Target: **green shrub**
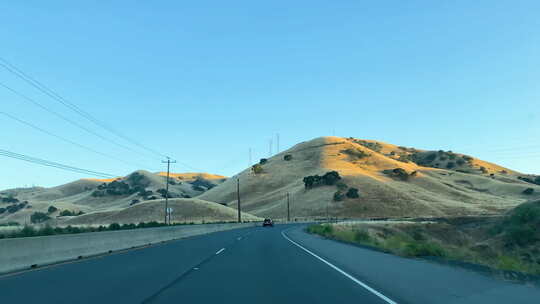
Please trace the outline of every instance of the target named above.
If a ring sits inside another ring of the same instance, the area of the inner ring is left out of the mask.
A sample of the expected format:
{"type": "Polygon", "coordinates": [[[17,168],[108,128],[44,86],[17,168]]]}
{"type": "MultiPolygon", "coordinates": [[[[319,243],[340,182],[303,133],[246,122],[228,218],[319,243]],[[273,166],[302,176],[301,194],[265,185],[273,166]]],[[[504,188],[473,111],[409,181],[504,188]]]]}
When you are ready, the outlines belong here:
{"type": "Polygon", "coordinates": [[[398,158],[397,159],[397,160],[405,163],[409,163],[411,160],[411,156],[407,154],[400,154],[398,158]]]}
{"type": "Polygon", "coordinates": [[[419,257],[426,256],[430,256],[443,257],[447,255],[444,249],[439,244],[431,242],[412,242],[407,244],[403,250],[403,254],[407,256],[419,257]]]}
{"type": "Polygon", "coordinates": [[[40,212],[34,212],[31,216],[30,220],[31,220],[32,223],[41,223],[46,221],[50,219],[51,219],[47,214],[40,212]]]}
{"type": "Polygon", "coordinates": [[[536,229],[529,225],[525,225],[521,226],[515,226],[511,227],[508,231],[507,238],[508,242],[517,244],[523,246],[530,244],[536,240],[536,229]]]}
{"type": "Polygon", "coordinates": [[[532,188],[528,188],[524,190],[523,189],[522,193],[528,195],[532,195],[534,193],[534,189],[532,188]]]}
{"type": "Polygon", "coordinates": [[[331,171],[326,173],[321,177],[325,185],[334,185],[338,182],[337,181],[341,179],[341,178],[338,172],[336,171],[331,171]]]}
{"type": "Polygon", "coordinates": [[[446,168],[449,169],[451,169],[455,167],[455,163],[453,162],[449,162],[446,164],[446,168]]]}
{"type": "Polygon", "coordinates": [[[10,221],[12,222],[5,223],[1,223],[0,226],[1,227],[18,226],[19,226],[21,225],[17,222],[16,222],[10,221]]]}
{"type": "Polygon", "coordinates": [[[460,166],[463,166],[465,164],[465,160],[461,158],[460,158],[456,160],[456,164],[460,166]]]}
{"type": "Polygon", "coordinates": [[[257,164],[253,165],[251,169],[252,169],[253,173],[258,174],[262,173],[263,171],[262,165],[260,164],[257,164]]]}
{"type": "Polygon", "coordinates": [[[322,184],[327,185],[335,185],[341,178],[338,172],[336,171],[331,171],[326,173],[322,176],[316,175],[303,177],[303,181],[306,189],[310,189],[315,186],[318,186],[322,184]]]}
{"type": "Polygon", "coordinates": [[[62,216],[75,216],[79,214],[77,214],[73,211],[68,210],[64,210],[62,211],[61,211],[59,215],[62,216]]]}
{"type": "Polygon", "coordinates": [[[536,227],[540,227],[540,201],[525,203],[515,208],[500,224],[496,225],[493,229],[496,233],[504,232],[505,240],[507,244],[516,244],[520,246],[526,246],[535,242],[538,241],[537,231],[536,227]]]}
{"type": "Polygon", "coordinates": [[[347,190],[348,187],[347,184],[346,184],[342,182],[338,182],[336,185],[338,189],[338,190],[343,191],[347,190]]]}
{"type": "MultiPolygon", "coordinates": [[[[193,185],[194,186],[198,186],[200,190],[203,187],[207,189],[211,189],[217,185],[199,176],[193,181],[189,183],[193,185]]],[[[203,191],[205,191],[204,188],[203,191]]]]}
{"type": "Polygon", "coordinates": [[[435,153],[430,153],[423,159],[423,163],[426,164],[433,162],[437,157],[437,154],[435,153]]]}
{"type": "Polygon", "coordinates": [[[267,163],[268,160],[266,158],[262,158],[261,160],[260,158],[259,164],[262,165],[266,163],[267,163]]]}
{"type": "Polygon", "coordinates": [[[425,235],[418,229],[415,229],[412,233],[411,235],[414,240],[417,241],[425,241],[426,239],[425,235]]]}
{"type": "Polygon", "coordinates": [[[354,142],[363,146],[367,148],[376,152],[380,152],[382,149],[382,145],[377,142],[370,142],[362,140],[354,140],[354,142]]]}
{"type": "Polygon", "coordinates": [[[358,189],[354,188],[349,188],[346,194],[347,197],[350,198],[359,198],[359,196],[358,189]]]}
{"type": "Polygon", "coordinates": [[[316,224],[308,226],[307,230],[309,233],[316,234],[324,236],[329,236],[333,234],[334,230],[332,225],[326,224],[316,224]]]}
{"type": "Polygon", "coordinates": [[[289,161],[292,160],[292,155],[288,154],[286,155],[284,155],[284,159],[285,161],[289,161]]]}
{"type": "Polygon", "coordinates": [[[484,167],[482,166],[479,168],[482,173],[484,174],[488,173],[488,170],[484,167]]]}
{"type": "Polygon", "coordinates": [[[75,234],[85,232],[82,229],[76,226],[73,226],[69,225],[65,228],[64,228],[67,233],[75,234]]]}
{"type": "Polygon", "coordinates": [[[153,191],[144,189],[141,189],[138,193],[138,195],[143,197],[147,197],[153,194],[153,191]]]}
{"type": "Polygon", "coordinates": [[[365,243],[370,241],[371,239],[371,238],[367,231],[363,230],[357,230],[359,231],[355,231],[354,240],[359,243],[365,243]]]}
{"type": "Polygon", "coordinates": [[[57,211],[58,209],[54,206],[49,206],[48,211],[48,213],[53,213],[57,211]]]}
{"type": "Polygon", "coordinates": [[[49,235],[53,235],[55,234],[55,230],[49,225],[47,225],[41,229],[36,233],[39,235],[47,236],[49,235]]]}
{"type": "Polygon", "coordinates": [[[94,197],[102,197],[106,195],[106,192],[103,190],[96,190],[92,192],[91,196],[94,197]]]}
{"type": "Polygon", "coordinates": [[[333,201],[342,201],[344,199],[345,195],[340,191],[336,191],[333,196],[333,201]]]}
{"type": "Polygon", "coordinates": [[[360,159],[371,156],[371,154],[367,153],[366,153],[363,151],[362,150],[349,148],[349,149],[342,150],[341,152],[346,154],[355,159],[360,159]]]}
{"type": "Polygon", "coordinates": [[[116,223],[111,223],[108,228],[110,230],[120,230],[121,228],[120,224],[116,223]]]}
{"type": "Polygon", "coordinates": [[[33,227],[26,225],[25,225],[21,231],[19,233],[20,236],[23,237],[31,237],[36,235],[36,231],[33,227]]]}
{"type": "Polygon", "coordinates": [[[394,178],[396,178],[400,179],[404,181],[407,181],[409,177],[409,175],[404,169],[400,168],[396,168],[392,170],[385,170],[382,172],[394,178]]]}
{"type": "Polygon", "coordinates": [[[525,264],[518,258],[510,256],[502,255],[501,255],[497,257],[497,268],[505,270],[523,272],[524,269],[528,269],[527,265],[523,265],[525,264]]]}

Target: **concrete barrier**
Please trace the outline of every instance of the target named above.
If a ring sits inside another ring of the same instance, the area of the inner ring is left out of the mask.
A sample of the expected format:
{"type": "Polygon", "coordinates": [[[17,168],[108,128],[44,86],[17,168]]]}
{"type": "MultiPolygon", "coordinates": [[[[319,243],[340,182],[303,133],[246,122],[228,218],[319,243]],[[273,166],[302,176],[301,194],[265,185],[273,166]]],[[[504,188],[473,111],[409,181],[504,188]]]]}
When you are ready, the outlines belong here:
{"type": "Polygon", "coordinates": [[[220,231],[254,226],[254,223],[232,223],[230,224],[211,224],[176,226],[115,231],[96,232],[76,234],[46,236],[23,238],[4,239],[0,240],[0,273],[5,273],[77,259],[81,257],[87,257],[130,248],[144,246],[150,244],[220,231]]]}

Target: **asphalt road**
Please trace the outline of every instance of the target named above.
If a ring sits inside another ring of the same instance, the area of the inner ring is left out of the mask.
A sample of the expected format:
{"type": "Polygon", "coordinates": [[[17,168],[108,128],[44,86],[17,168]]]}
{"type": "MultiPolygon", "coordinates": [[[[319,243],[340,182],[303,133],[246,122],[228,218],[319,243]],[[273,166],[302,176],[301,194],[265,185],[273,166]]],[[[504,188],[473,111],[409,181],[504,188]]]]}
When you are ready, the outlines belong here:
{"type": "Polygon", "coordinates": [[[407,303],[476,303],[540,303],[540,289],[533,287],[506,282],[462,269],[421,260],[407,259],[324,239],[304,233],[300,225],[279,225],[273,228],[256,227],[215,233],[167,243],[161,245],[63,264],[12,275],[0,277],[0,303],[286,303],[345,303],[349,302],[370,304],[407,303]]]}

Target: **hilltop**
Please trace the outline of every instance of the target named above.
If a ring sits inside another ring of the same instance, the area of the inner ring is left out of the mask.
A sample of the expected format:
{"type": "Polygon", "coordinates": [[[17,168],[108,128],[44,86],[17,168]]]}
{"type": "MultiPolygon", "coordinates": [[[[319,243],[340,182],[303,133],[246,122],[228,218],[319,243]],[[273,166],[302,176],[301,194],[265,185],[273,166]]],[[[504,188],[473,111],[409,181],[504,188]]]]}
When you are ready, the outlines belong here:
{"type": "Polygon", "coordinates": [[[290,193],[292,214],[296,217],[324,217],[328,211],[329,216],[350,218],[361,217],[398,217],[445,216],[498,214],[539,195],[540,187],[535,181],[536,176],[528,176],[507,168],[469,156],[449,151],[430,151],[398,146],[378,141],[353,138],[322,137],[300,143],[243,171],[214,188],[200,195],[200,199],[217,202],[234,208],[236,203],[236,179],[240,180],[243,211],[262,217],[284,218],[286,214],[286,193],[290,193]],[[337,172],[338,179],[333,180],[332,175],[323,176],[333,171],[337,172]]]}

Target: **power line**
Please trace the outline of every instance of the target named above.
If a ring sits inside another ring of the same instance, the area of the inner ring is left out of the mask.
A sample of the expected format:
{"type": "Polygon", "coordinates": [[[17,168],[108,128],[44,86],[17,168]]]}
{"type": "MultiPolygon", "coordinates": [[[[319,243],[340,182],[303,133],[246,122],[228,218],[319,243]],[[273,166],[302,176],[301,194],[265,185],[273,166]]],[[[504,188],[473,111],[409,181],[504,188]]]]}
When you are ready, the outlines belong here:
{"type": "Polygon", "coordinates": [[[76,105],[69,101],[53,90],[30,76],[3,58],[0,57],[1,65],[7,70],[18,77],[37,89],[48,96],[57,101],[96,125],[121,138],[135,145],[160,157],[167,157],[167,156],[134,140],[127,136],[119,132],[96,118],[76,105]]]}
{"type": "Polygon", "coordinates": [[[141,155],[145,157],[149,156],[145,155],[126,146],[109,139],[101,135],[78,123],[48,108],[40,103],[29,97],[4,84],[0,82],[0,86],[3,87],[13,93],[25,100],[31,103],[47,112],[54,115],[63,120],[91,134],[103,140],[113,144],[131,152],[141,155]]]}
{"type": "MultiPolygon", "coordinates": [[[[66,99],[56,92],[44,84],[35,79],[10,63],[4,58],[0,57],[0,62],[1,60],[0,66],[4,67],[8,71],[29,84],[51,98],[54,99],[91,122],[125,140],[159,157],[169,157],[156,151],[121,133],[97,119],[90,114],[66,99]]],[[[102,136],[72,121],[32,100],[31,102],[71,123],[74,124],[92,134],[121,147],[135,153],[142,154],[136,151],[102,136]]],[[[29,98],[4,85],[0,84],[7,89],[20,96],[30,101],[29,98]]],[[[182,162],[177,162],[187,168],[199,171],[204,171],[182,162]]]]}
{"type": "Polygon", "coordinates": [[[28,126],[34,129],[51,136],[78,147],[100,155],[123,163],[131,166],[135,166],[139,168],[144,168],[147,166],[143,165],[129,162],[117,157],[101,152],[89,147],[85,146],[73,141],[63,137],[55,134],[37,126],[31,123],[18,118],[10,114],[4,112],[0,112],[0,113],[11,119],[28,126]]]}
{"type": "Polygon", "coordinates": [[[5,156],[11,158],[22,160],[28,162],[37,164],[45,166],[53,167],[64,170],[78,173],[100,177],[111,178],[118,177],[115,175],[113,175],[96,171],[84,169],[63,164],[32,157],[22,154],[20,154],[0,149],[0,156],[5,156]]]}

